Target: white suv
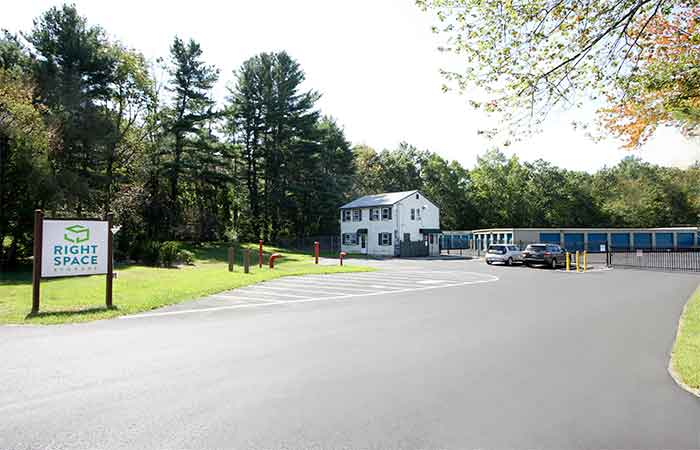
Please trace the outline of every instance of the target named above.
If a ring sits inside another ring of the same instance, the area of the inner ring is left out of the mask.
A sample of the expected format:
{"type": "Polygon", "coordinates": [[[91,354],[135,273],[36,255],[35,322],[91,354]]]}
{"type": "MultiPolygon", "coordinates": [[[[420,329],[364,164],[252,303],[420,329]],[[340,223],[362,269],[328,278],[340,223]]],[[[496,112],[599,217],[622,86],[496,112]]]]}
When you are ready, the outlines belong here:
{"type": "Polygon", "coordinates": [[[485,256],[486,263],[490,265],[495,262],[505,263],[507,265],[512,265],[516,262],[523,262],[522,252],[517,246],[510,244],[494,244],[490,245],[485,256]]]}

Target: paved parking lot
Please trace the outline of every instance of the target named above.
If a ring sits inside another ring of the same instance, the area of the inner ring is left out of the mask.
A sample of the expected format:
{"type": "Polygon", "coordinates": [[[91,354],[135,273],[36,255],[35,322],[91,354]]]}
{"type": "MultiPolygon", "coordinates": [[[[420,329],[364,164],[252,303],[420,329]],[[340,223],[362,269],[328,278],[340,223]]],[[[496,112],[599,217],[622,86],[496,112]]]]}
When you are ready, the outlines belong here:
{"type": "Polygon", "coordinates": [[[380,271],[372,272],[286,277],[224,292],[192,301],[166,307],[155,311],[132,316],[123,317],[123,319],[211,312],[228,309],[245,308],[308,302],[342,300],[368,296],[425,291],[441,288],[464,286],[498,281],[498,276],[479,272],[472,272],[461,266],[457,267],[446,263],[454,263],[455,259],[433,260],[431,267],[409,260],[362,261],[358,260],[350,263],[373,266],[380,271]]]}

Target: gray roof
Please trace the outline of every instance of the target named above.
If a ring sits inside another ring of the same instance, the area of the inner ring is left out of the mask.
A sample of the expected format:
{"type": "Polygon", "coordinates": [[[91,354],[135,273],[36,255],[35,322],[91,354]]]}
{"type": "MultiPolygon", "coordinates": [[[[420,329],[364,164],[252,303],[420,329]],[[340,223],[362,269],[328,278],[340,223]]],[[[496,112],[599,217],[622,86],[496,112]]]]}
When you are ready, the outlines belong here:
{"type": "Polygon", "coordinates": [[[348,203],[340,207],[340,209],[356,208],[360,208],[392,205],[419,191],[413,190],[411,191],[405,191],[363,196],[348,203]]]}

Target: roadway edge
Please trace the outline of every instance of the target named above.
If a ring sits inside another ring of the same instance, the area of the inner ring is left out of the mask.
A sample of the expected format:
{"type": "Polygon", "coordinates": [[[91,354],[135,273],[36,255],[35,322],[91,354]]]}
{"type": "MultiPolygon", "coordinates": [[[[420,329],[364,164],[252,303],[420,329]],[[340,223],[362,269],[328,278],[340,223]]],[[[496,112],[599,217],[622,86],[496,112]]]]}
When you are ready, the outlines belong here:
{"type": "Polygon", "coordinates": [[[673,350],[681,332],[683,325],[683,318],[690,303],[694,298],[696,293],[700,292],[700,285],[691,295],[686,302],[681,313],[678,323],[676,334],[671,349],[669,361],[667,369],[670,375],[678,386],[689,393],[699,398],[700,398],[700,388],[696,389],[689,386],[683,381],[681,375],[674,369],[674,354],[673,350]]]}

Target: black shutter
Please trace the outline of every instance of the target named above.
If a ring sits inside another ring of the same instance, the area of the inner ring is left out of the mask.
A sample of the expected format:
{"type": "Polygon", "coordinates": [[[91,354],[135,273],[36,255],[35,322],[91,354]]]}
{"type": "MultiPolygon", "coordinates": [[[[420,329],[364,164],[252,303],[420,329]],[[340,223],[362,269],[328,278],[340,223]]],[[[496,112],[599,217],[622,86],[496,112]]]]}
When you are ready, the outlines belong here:
{"type": "Polygon", "coordinates": [[[382,242],[382,233],[378,233],[378,245],[383,245],[382,242]]]}

